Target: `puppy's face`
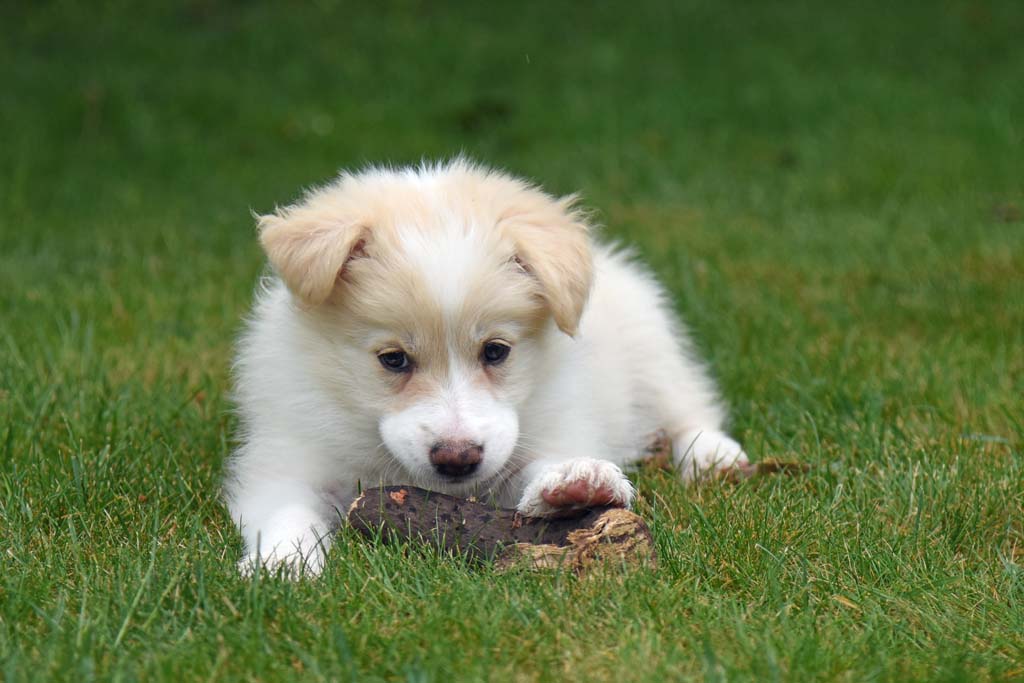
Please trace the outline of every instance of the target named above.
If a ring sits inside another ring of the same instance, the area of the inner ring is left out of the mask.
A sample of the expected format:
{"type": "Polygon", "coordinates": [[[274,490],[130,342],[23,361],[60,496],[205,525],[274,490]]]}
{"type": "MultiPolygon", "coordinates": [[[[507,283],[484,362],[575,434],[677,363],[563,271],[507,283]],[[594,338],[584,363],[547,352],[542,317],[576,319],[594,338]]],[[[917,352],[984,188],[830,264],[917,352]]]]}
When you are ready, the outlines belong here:
{"type": "Polygon", "coordinates": [[[533,280],[520,269],[505,245],[480,235],[438,227],[436,231],[401,230],[376,244],[383,249],[349,262],[345,278],[350,284],[348,292],[339,299],[339,311],[353,348],[361,355],[350,360],[359,371],[364,400],[372,398],[379,420],[380,435],[389,452],[419,481],[441,478],[447,483],[481,481],[494,477],[508,462],[518,439],[517,406],[530,395],[537,362],[539,336],[544,322],[543,309],[533,280]]]}
{"type": "Polygon", "coordinates": [[[376,420],[387,453],[419,483],[457,489],[495,481],[508,472],[519,440],[519,412],[543,370],[544,338],[551,319],[566,333],[574,334],[590,287],[591,268],[586,225],[571,207],[571,199],[557,200],[515,180],[456,162],[451,166],[401,173],[376,171],[343,178],[292,207],[261,219],[261,238],[273,265],[291,289],[323,344],[318,367],[329,368],[327,382],[344,409],[376,420]]]}

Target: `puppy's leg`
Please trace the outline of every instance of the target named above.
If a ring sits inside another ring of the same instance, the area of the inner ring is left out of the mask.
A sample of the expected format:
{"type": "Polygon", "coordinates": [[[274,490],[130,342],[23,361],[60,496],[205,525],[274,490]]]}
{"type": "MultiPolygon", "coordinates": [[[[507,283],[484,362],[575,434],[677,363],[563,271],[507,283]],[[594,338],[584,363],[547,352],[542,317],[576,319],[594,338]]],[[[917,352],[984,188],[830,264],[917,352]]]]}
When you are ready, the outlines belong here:
{"type": "Polygon", "coordinates": [[[517,507],[518,511],[526,516],[539,517],[555,515],[571,510],[591,506],[606,505],[629,507],[634,499],[634,488],[618,466],[611,462],[592,458],[581,457],[564,460],[542,460],[533,462],[525,468],[520,475],[525,487],[517,507]]]}
{"type": "Polygon", "coordinates": [[[302,482],[269,478],[254,480],[250,478],[230,492],[229,508],[242,533],[245,543],[245,555],[239,564],[240,571],[246,575],[253,573],[259,565],[271,571],[282,569],[289,578],[298,578],[303,575],[316,576],[322,571],[331,540],[332,521],[320,496],[308,485],[302,482]]]}
{"type": "Polygon", "coordinates": [[[673,439],[673,458],[685,482],[693,481],[705,473],[717,471],[748,463],[748,458],[740,445],[722,430],[725,412],[718,398],[715,387],[701,363],[694,359],[684,332],[679,331],[676,339],[668,324],[653,329],[648,341],[650,357],[658,359],[658,366],[645,366],[643,375],[646,393],[653,401],[654,413],[659,416],[660,424],[673,439]]]}

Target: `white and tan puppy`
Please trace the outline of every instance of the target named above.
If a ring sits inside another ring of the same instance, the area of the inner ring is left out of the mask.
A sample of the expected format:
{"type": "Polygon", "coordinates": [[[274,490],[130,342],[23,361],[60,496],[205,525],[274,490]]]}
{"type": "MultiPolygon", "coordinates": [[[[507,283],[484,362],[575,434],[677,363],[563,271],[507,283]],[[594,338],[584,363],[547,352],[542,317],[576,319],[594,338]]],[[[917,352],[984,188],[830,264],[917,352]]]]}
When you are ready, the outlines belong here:
{"type": "Polygon", "coordinates": [[[622,253],[592,241],[591,228],[571,197],[557,198],[507,175],[461,161],[399,170],[373,169],[348,175],[259,220],[261,242],[277,277],[266,280],[238,348],[236,394],[242,425],[241,444],[230,463],[225,496],[245,539],[244,570],[259,562],[314,574],[322,569],[331,534],[362,485],[409,484],[462,496],[476,494],[533,516],[590,504],[631,505],[634,490],[620,468],[634,458],[651,432],[664,428],[673,438],[677,465],[686,481],[707,470],[747,462],[739,445],[722,432],[724,415],[711,380],[697,361],[665,295],[647,271],[622,253]]]}

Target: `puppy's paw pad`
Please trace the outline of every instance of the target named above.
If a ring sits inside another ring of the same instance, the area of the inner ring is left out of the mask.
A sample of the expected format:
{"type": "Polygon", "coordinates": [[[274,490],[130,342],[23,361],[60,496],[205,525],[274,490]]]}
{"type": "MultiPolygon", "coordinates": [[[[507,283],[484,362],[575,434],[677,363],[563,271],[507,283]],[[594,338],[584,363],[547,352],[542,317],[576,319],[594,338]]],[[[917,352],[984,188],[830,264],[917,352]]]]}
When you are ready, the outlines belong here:
{"type": "Polygon", "coordinates": [[[544,501],[554,507],[581,506],[599,506],[616,504],[615,495],[611,487],[607,485],[599,485],[595,486],[586,480],[577,480],[548,489],[541,490],[541,495],[544,501]]]}
{"type": "Polygon", "coordinates": [[[517,508],[523,514],[529,516],[549,516],[572,510],[595,506],[611,506],[630,507],[635,493],[632,485],[619,468],[611,462],[594,459],[578,459],[554,465],[529,483],[517,508]]]}

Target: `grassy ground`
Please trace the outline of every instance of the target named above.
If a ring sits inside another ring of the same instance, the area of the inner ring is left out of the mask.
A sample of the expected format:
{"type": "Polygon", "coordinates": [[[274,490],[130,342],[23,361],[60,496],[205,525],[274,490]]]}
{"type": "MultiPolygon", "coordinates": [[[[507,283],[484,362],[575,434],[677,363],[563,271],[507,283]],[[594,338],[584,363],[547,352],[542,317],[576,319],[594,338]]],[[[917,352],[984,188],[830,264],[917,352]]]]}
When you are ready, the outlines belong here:
{"type": "Polygon", "coordinates": [[[133,4],[4,3],[0,15],[0,680],[494,680],[1024,680],[1024,86],[1024,11],[1019,2],[684,3],[610,5],[389,3],[252,6],[193,0],[162,11],[133,4]],[[461,150],[564,191],[580,189],[614,236],[636,242],[677,297],[733,406],[733,429],[755,456],[797,458],[817,466],[810,477],[687,491],[665,473],[640,472],[641,512],[651,520],[664,563],[657,574],[581,581],[564,576],[498,576],[451,559],[370,547],[343,533],[318,583],[243,582],[233,570],[240,543],[217,497],[221,464],[233,441],[227,389],[231,342],[262,266],[248,210],[266,210],[343,166],[448,155],[461,150]]]}

